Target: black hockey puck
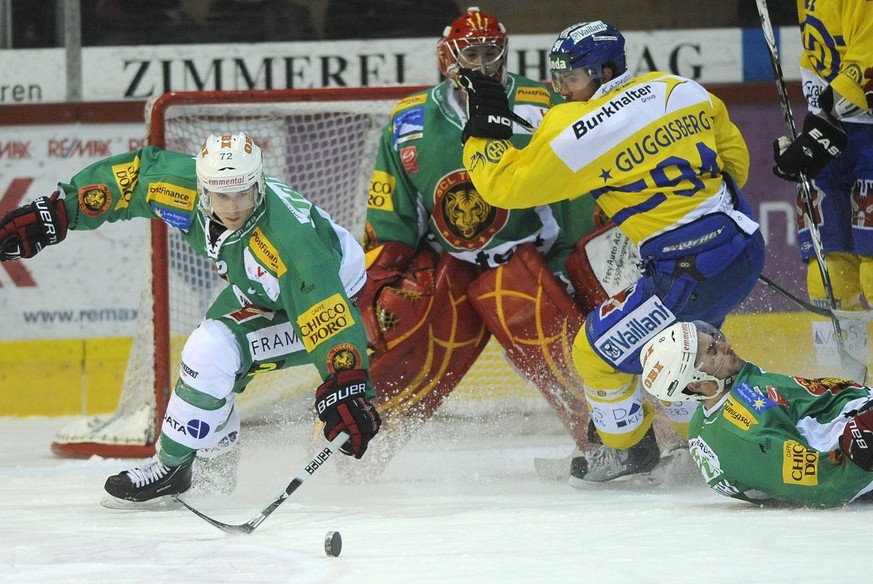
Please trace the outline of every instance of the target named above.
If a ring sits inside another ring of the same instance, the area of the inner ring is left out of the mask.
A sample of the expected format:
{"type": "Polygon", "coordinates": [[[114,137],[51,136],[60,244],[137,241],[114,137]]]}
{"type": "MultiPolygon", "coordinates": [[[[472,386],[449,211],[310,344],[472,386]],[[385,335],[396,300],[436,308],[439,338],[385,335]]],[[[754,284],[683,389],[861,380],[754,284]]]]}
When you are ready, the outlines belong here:
{"type": "Polygon", "coordinates": [[[342,550],[342,539],[340,533],[337,531],[331,531],[326,534],[324,541],[325,552],[328,556],[335,557],[339,556],[342,550]]]}

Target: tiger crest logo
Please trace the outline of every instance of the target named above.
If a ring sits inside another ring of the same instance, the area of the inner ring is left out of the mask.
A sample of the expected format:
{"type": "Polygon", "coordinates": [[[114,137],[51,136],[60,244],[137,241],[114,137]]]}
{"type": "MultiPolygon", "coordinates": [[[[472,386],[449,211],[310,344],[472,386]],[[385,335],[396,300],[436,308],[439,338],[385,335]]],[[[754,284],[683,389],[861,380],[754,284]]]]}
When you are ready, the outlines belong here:
{"type": "Polygon", "coordinates": [[[466,170],[456,170],[443,177],[437,184],[434,195],[433,219],[441,235],[454,247],[467,250],[485,248],[492,239],[507,223],[509,212],[491,205],[484,200],[475,188],[466,170]]]}

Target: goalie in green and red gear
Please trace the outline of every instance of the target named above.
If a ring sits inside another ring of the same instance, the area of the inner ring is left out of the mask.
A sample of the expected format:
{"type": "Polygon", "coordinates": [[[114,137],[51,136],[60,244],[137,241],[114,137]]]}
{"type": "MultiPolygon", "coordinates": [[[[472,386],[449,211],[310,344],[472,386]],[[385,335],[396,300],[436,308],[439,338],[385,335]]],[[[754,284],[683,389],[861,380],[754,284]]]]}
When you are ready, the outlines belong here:
{"type": "MultiPolygon", "coordinates": [[[[490,206],[480,197],[462,163],[460,137],[466,122],[465,93],[458,87],[458,68],[474,69],[500,83],[513,113],[535,128],[551,106],[562,100],[546,86],[506,71],[508,41],[503,25],[493,16],[472,7],[448,26],[436,46],[440,69],[447,79],[435,86],[406,97],[394,109],[391,120],[382,133],[370,188],[364,246],[368,253],[369,282],[358,299],[373,352],[371,358],[373,382],[379,394],[376,403],[386,425],[378,446],[392,450],[378,459],[385,463],[413,428],[430,417],[463,378],[493,334],[500,342],[511,365],[542,392],[580,449],[587,449],[588,412],[580,380],[570,359],[570,345],[583,320],[583,313],[564,268],[579,239],[593,231],[596,206],[590,198],[511,211],[490,206]]],[[[511,141],[520,148],[528,143],[531,130],[515,123],[511,141]]]]}

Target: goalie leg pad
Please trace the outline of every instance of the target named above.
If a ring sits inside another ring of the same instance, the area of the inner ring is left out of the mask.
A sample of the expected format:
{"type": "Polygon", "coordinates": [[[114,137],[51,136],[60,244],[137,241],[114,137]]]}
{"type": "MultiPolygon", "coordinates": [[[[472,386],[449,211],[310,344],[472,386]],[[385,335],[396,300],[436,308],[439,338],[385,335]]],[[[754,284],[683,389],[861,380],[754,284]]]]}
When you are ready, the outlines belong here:
{"type": "Polygon", "coordinates": [[[566,263],[566,273],[576,291],[584,312],[589,312],[613,295],[628,287],[642,277],[639,249],[611,222],[590,233],[578,241],[574,250],[570,255],[566,263]]]}
{"type": "Polygon", "coordinates": [[[571,345],[584,320],[584,315],[580,307],[571,299],[563,285],[549,269],[539,252],[530,243],[518,247],[511,261],[479,276],[469,288],[472,303],[487,327],[504,348],[506,357],[521,374],[536,385],[581,449],[588,448],[587,434],[588,413],[581,381],[572,362],[571,345]]]}
{"type": "Polygon", "coordinates": [[[434,267],[435,256],[430,252],[423,252],[413,260],[411,267],[398,283],[383,288],[378,301],[380,327],[387,351],[374,353],[370,360],[370,374],[378,395],[374,401],[388,431],[394,423],[405,423],[411,419],[426,420],[432,415],[461,380],[484,348],[490,336],[469,301],[467,288],[479,271],[477,267],[443,253],[434,267]]]}

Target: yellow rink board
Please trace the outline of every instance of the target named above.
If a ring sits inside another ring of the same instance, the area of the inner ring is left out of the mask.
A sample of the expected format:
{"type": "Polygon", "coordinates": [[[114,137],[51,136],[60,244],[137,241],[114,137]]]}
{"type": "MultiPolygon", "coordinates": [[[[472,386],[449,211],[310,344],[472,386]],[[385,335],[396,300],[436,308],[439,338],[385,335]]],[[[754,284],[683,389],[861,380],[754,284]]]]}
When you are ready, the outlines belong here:
{"type": "MultiPolygon", "coordinates": [[[[131,344],[130,338],[96,338],[89,339],[0,342],[0,416],[54,416],[114,412],[120,392],[131,344]]],[[[723,329],[739,355],[771,371],[810,376],[835,374],[834,370],[818,366],[812,341],[810,322],[819,318],[805,312],[733,315],[728,318],[723,329]]],[[[536,390],[522,382],[502,358],[500,347],[492,341],[477,363],[457,389],[453,398],[466,399],[498,399],[502,396],[536,396],[536,390]]],[[[873,353],[873,342],[868,347],[868,364],[873,353]]],[[[868,323],[868,336],[872,324],[868,323]]]]}

